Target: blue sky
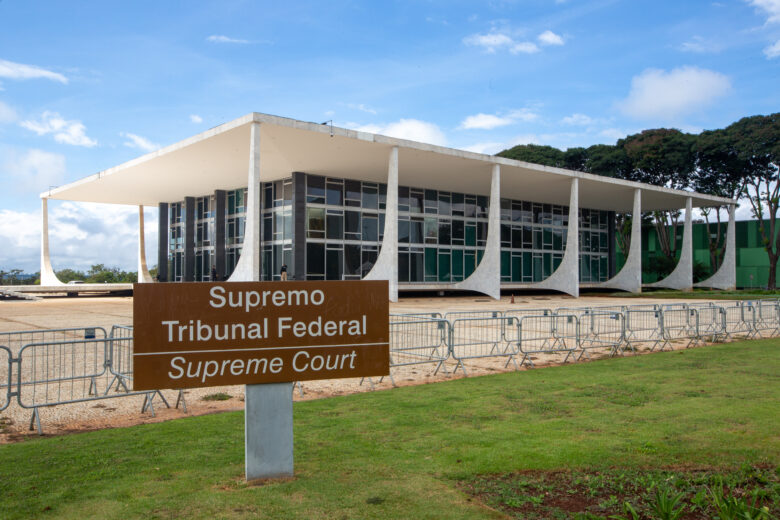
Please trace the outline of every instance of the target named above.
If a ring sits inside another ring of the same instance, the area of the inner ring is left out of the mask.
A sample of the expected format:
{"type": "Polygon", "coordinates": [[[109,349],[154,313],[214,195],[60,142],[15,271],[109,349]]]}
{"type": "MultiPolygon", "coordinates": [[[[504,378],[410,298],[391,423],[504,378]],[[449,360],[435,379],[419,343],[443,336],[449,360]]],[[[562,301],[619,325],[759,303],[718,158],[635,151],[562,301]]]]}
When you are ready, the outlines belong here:
{"type": "MultiPolygon", "coordinates": [[[[0,269],[19,268],[34,272],[39,267],[40,191],[92,174],[253,111],[355,128],[488,153],[525,142],[564,147],[608,143],[646,128],[673,127],[692,132],[723,127],[742,117],[780,111],[780,0],[685,1],[605,0],[386,1],[272,2],[229,1],[201,2],[72,2],[0,0],[0,242],[0,269]]],[[[51,203],[53,266],[84,268],[98,262],[135,270],[136,208],[51,203]]],[[[155,210],[147,211],[149,264],[156,263],[155,210]]]]}

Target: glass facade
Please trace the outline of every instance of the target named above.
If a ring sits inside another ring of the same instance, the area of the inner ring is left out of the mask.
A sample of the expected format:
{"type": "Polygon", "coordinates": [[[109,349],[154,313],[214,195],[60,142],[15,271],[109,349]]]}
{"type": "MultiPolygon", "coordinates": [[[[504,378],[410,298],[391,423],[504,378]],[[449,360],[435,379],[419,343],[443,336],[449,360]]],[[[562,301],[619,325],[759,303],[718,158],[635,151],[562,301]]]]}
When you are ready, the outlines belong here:
{"type": "MultiPolygon", "coordinates": [[[[325,280],[361,279],[370,271],[377,259],[383,238],[387,193],[386,184],[304,174],[298,199],[305,201],[297,215],[295,211],[293,178],[261,184],[261,202],[262,280],[278,280],[281,265],[286,263],[292,279],[325,280]],[[295,241],[295,223],[301,221],[305,240],[295,241]],[[293,256],[303,257],[302,272],[293,272],[293,256]]],[[[398,263],[400,283],[452,283],[464,280],[474,271],[485,251],[488,227],[489,197],[406,186],[400,186],[398,197],[398,263]]],[[[561,262],[565,249],[569,212],[569,207],[518,200],[500,199],[501,283],[527,283],[540,281],[551,275],[561,262]]],[[[580,209],[580,282],[599,282],[609,279],[610,233],[610,212],[580,209]]],[[[215,196],[196,198],[195,232],[195,281],[208,280],[215,261],[215,196]]],[[[227,275],[232,272],[240,254],[244,231],[246,188],[227,192],[225,207],[225,264],[227,275]]],[[[170,207],[169,230],[169,280],[182,281],[184,258],[184,203],[172,203],[170,207]]]]}
{"type": "Polygon", "coordinates": [[[291,266],[292,262],[293,235],[294,231],[292,213],[292,179],[285,180],[262,184],[262,225],[261,230],[262,252],[262,265],[261,280],[280,280],[280,268],[284,264],[291,266]]]}

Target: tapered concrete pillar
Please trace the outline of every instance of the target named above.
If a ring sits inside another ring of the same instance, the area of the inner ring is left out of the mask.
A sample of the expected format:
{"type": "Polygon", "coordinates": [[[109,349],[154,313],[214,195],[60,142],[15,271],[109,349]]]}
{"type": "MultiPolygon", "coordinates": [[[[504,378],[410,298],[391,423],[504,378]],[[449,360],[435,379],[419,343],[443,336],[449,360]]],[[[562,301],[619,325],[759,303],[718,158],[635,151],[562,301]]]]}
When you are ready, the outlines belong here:
{"type": "Polygon", "coordinates": [[[546,279],[533,285],[536,288],[552,289],[569,294],[577,298],[579,294],[579,219],[578,192],[578,178],[573,178],[571,182],[569,212],[566,247],[562,261],[554,273],[546,279]]]}
{"type": "Polygon", "coordinates": [[[497,300],[500,300],[500,252],[500,167],[497,163],[492,166],[491,187],[488,220],[488,229],[485,252],[481,260],[472,274],[464,281],[454,284],[455,289],[471,290],[485,294],[497,300]]]}
{"type": "Polygon", "coordinates": [[[57,277],[52,267],[50,257],[48,219],[48,198],[42,198],[42,222],[41,245],[41,263],[40,282],[41,286],[49,286],[64,285],[57,277]]]}
{"type": "Polygon", "coordinates": [[[143,205],[139,205],[139,227],[138,250],[138,266],[137,279],[138,283],[149,283],[154,282],[147,267],[145,247],[144,211],[143,205]]]}
{"type": "Polygon", "coordinates": [[[389,155],[387,188],[385,220],[382,245],[376,261],[369,273],[363,278],[366,280],[389,280],[389,298],[391,302],[398,302],[398,147],[393,147],[389,155]]]}
{"type": "Polygon", "coordinates": [[[693,253],[692,230],[692,197],[686,197],[686,213],[683,234],[683,239],[681,255],[677,265],[673,271],[665,278],[652,284],[648,284],[648,287],[666,288],[687,291],[692,290],[693,284],[693,253]]]}
{"type": "Polygon", "coordinates": [[[238,262],[228,281],[258,281],[260,274],[261,249],[260,236],[260,136],[260,123],[255,122],[251,124],[250,153],[244,235],[241,253],[238,262]]]}
{"type": "Polygon", "coordinates": [[[736,239],[735,220],[736,205],[731,205],[729,209],[729,221],[726,234],[725,250],[722,262],[718,270],[708,279],[693,285],[696,287],[705,287],[726,290],[732,290],[736,288],[736,248],[735,243],[736,239]]]}
{"type": "MultiPolygon", "coordinates": [[[[292,383],[245,385],[245,476],[248,481],[266,478],[289,476],[293,475],[293,428],[292,383]]],[[[260,230],[259,226],[260,208],[260,123],[254,122],[251,127],[251,133],[245,232],[241,255],[229,282],[252,281],[260,281],[260,230]]]]}
{"type": "Polygon", "coordinates": [[[599,287],[616,289],[640,294],[642,285],[641,255],[642,251],[641,234],[641,189],[637,188],[634,191],[634,197],[632,215],[632,224],[629,253],[625,263],[619,273],[609,280],[599,285],[599,287]]]}

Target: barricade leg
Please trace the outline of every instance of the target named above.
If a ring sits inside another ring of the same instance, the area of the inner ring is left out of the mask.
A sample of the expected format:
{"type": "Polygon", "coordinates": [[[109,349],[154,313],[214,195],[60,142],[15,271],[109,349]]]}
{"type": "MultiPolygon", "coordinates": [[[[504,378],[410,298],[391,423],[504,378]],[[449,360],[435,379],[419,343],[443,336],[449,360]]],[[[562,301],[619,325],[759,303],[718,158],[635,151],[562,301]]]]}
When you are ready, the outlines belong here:
{"type": "Polygon", "coordinates": [[[34,425],[37,427],[38,435],[41,436],[43,435],[42,427],[41,425],[39,408],[34,406],[30,423],[29,430],[31,431],[35,430],[34,425]]]}
{"type": "Polygon", "coordinates": [[[177,399],[176,406],[175,406],[178,410],[180,403],[182,406],[182,410],[183,408],[184,413],[188,413],[186,402],[184,395],[183,390],[179,389],[177,399]]]}

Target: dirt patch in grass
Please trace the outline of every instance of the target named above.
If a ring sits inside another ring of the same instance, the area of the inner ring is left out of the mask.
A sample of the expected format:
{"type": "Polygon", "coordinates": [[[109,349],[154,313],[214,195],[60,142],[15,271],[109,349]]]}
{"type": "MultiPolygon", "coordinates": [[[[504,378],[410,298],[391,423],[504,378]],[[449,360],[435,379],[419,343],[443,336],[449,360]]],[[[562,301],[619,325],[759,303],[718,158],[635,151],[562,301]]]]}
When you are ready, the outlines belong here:
{"type": "Polygon", "coordinates": [[[755,466],[746,466],[732,471],[712,468],[616,469],[601,471],[525,471],[502,475],[483,475],[458,483],[461,489],[489,507],[502,511],[512,518],[539,519],[677,518],[688,520],[704,520],[723,516],[723,508],[752,512],[751,518],[776,518],[780,512],[780,466],[767,464],[755,466]]]}

